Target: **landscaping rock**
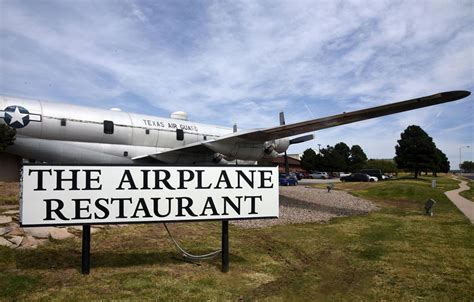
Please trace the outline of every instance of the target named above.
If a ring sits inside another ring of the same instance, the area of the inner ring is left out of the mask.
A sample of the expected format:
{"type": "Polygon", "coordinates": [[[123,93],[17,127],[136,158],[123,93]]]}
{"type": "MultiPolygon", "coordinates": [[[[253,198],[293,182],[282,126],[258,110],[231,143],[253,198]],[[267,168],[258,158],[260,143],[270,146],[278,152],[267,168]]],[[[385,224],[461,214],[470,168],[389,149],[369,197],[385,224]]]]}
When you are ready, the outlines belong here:
{"type": "Polygon", "coordinates": [[[12,227],[4,227],[0,228],[0,236],[8,233],[12,231],[12,227]]]}
{"type": "Polygon", "coordinates": [[[8,210],[10,211],[6,211],[1,214],[5,215],[14,215],[19,214],[19,210],[8,210]]]}
{"type": "Polygon", "coordinates": [[[28,249],[33,249],[37,247],[39,243],[40,242],[33,237],[34,236],[28,235],[23,239],[23,240],[21,243],[21,248],[28,249]]]}
{"type": "Polygon", "coordinates": [[[12,218],[8,216],[6,216],[0,215],[0,225],[3,224],[7,224],[11,222],[12,222],[12,218]]]}
{"type": "Polygon", "coordinates": [[[68,232],[67,229],[61,228],[56,228],[50,232],[50,236],[54,239],[57,240],[61,240],[69,238],[74,237],[74,235],[68,232]]]}
{"type": "Polygon", "coordinates": [[[9,228],[11,229],[8,235],[13,236],[24,236],[24,232],[23,232],[22,228],[18,227],[20,226],[15,225],[9,228]]]}
{"type": "Polygon", "coordinates": [[[31,235],[36,238],[49,238],[50,234],[55,228],[53,227],[26,227],[28,228],[23,228],[24,232],[27,234],[31,235]]]}
{"type": "Polygon", "coordinates": [[[15,245],[9,241],[2,237],[0,237],[0,246],[10,247],[14,247],[15,245]]]}
{"type": "Polygon", "coordinates": [[[8,239],[11,242],[17,247],[20,245],[23,240],[24,237],[20,236],[14,236],[8,239]]]}

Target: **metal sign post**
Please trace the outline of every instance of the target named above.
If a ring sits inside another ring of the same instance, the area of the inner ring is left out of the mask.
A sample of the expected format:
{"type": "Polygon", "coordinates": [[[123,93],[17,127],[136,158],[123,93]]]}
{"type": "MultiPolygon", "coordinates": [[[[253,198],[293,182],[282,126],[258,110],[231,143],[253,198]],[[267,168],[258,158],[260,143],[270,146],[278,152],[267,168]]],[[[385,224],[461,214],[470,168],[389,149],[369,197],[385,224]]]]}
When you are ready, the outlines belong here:
{"type": "Polygon", "coordinates": [[[229,270],[229,246],[228,225],[228,220],[223,220],[222,223],[222,272],[227,273],[229,270]]]}
{"type": "Polygon", "coordinates": [[[82,268],[81,273],[85,275],[88,275],[90,271],[90,242],[91,236],[90,229],[90,225],[83,225],[82,236],[82,268]]]}

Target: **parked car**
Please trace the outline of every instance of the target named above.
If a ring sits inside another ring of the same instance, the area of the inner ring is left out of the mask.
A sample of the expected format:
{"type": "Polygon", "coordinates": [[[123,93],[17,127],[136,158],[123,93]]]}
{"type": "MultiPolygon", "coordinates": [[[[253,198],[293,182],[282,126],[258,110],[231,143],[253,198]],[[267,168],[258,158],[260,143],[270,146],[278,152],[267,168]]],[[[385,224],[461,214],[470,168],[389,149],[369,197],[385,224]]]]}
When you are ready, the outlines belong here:
{"type": "Polygon", "coordinates": [[[378,178],[378,180],[383,180],[383,174],[381,170],[379,169],[362,169],[364,170],[360,170],[359,173],[364,173],[369,175],[370,176],[374,176],[378,178]]]}
{"type": "Polygon", "coordinates": [[[369,181],[372,182],[377,182],[379,179],[377,177],[373,176],[370,176],[369,174],[369,181]]]}
{"type": "Polygon", "coordinates": [[[348,176],[344,176],[339,179],[343,182],[345,181],[364,182],[368,182],[370,181],[370,177],[368,174],[362,173],[353,173],[348,176]]]}
{"type": "Polygon", "coordinates": [[[287,175],[283,173],[279,175],[279,185],[290,186],[290,185],[293,186],[297,185],[298,182],[296,177],[290,176],[292,175],[287,176],[287,175]]]}
{"type": "Polygon", "coordinates": [[[316,171],[314,172],[309,175],[311,177],[309,178],[316,179],[328,179],[329,177],[328,173],[326,172],[318,172],[316,171]]]}

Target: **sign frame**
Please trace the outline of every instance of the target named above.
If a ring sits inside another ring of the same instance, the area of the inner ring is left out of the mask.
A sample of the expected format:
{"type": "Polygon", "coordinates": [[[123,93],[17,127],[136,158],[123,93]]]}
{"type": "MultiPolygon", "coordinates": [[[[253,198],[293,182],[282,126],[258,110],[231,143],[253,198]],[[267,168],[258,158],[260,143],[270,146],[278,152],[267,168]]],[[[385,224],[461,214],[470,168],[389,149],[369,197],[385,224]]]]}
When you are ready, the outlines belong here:
{"type": "MultiPolygon", "coordinates": [[[[279,218],[279,195],[277,192],[275,204],[276,210],[276,215],[261,216],[253,217],[225,217],[189,219],[179,219],[144,221],[94,221],[88,222],[40,223],[41,224],[29,223],[25,224],[23,220],[24,198],[23,194],[24,190],[23,183],[24,179],[25,167],[82,167],[86,169],[88,168],[101,167],[128,167],[133,169],[147,167],[154,169],[161,169],[174,168],[178,169],[183,168],[191,169],[206,168],[218,168],[225,169],[244,168],[265,169],[273,169],[275,174],[276,182],[271,182],[274,188],[278,193],[279,188],[278,177],[279,173],[276,165],[265,165],[261,166],[253,165],[179,165],[173,164],[153,165],[141,164],[137,165],[121,164],[53,164],[31,163],[24,163],[22,170],[20,184],[20,227],[67,226],[94,225],[134,224],[163,223],[190,222],[220,221],[225,220],[229,221],[234,220],[274,219],[279,218]]],[[[140,194],[134,192],[132,194],[140,194]]],[[[152,192],[155,190],[149,190],[152,192]]]]}
{"type": "MultiPolygon", "coordinates": [[[[275,170],[277,182],[272,184],[276,187],[277,193],[276,198],[277,216],[259,217],[248,217],[244,218],[234,217],[227,217],[227,219],[211,219],[187,220],[149,221],[115,222],[87,223],[61,223],[60,226],[77,225],[82,225],[82,243],[81,266],[81,273],[87,276],[90,272],[90,257],[91,235],[91,225],[98,225],[123,224],[137,224],[160,223],[189,222],[216,221],[222,221],[221,252],[221,272],[226,273],[229,271],[229,220],[271,219],[279,218],[279,177],[278,166],[233,165],[194,165],[152,165],[152,166],[144,164],[136,165],[114,164],[97,165],[93,164],[48,164],[26,163],[22,166],[53,166],[57,167],[61,166],[76,167],[95,167],[99,166],[106,167],[114,166],[125,167],[186,167],[190,168],[207,167],[219,167],[223,168],[228,167],[241,167],[245,168],[249,167],[256,168],[271,168],[275,170]]],[[[22,168],[20,186],[20,227],[35,227],[56,226],[59,224],[23,224],[23,178],[24,168],[22,168]]]]}

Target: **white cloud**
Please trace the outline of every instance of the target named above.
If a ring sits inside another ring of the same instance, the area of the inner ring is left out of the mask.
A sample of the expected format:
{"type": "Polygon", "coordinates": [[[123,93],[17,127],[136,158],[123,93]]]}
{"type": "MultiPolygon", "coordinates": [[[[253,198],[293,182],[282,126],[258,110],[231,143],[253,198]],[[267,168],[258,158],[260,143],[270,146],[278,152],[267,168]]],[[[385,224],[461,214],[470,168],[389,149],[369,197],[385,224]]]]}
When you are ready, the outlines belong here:
{"type": "MultiPolygon", "coordinates": [[[[193,3],[188,8],[178,3],[131,1],[124,2],[111,1],[89,2],[2,2],[3,12],[0,30],[2,39],[0,87],[2,91],[58,100],[63,99],[86,104],[111,103],[118,99],[127,109],[149,113],[144,107],[150,107],[155,112],[186,110],[194,120],[225,125],[237,122],[240,128],[272,126],[278,124],[278,111],[286,111],[287,122],[334,114],[452,89],[473,89],[473,1],[428,1],[414,2],[373,1],[369,3],[357,1],[273,1],[269,2],[237,1],[205,3],[193,3]],[[126,103],[121,98],[130,94],[147,101],[148,105],[126,103]]],[[[355,124],[316,133],[323,141],[351,141],[357,137],[376,158],[389,154],[380,145],[380,140],[394,140],[394,134],[386,135],[387,125],[397,130],[397,135],[410,124],[420,124],[434,133],[442,131],[436,123],[436,116],[444,114],[437,107],[355,124]],[[373,129],[385,129],[380,134],[373,129]]],[[[464,120],[454,120],[443,123],[443,127],[453,128],[471,122],[464,114],[464,120]]],[[[466,135],[453,134],[450,141],[458,146],[466,135]]],[[[453,110],[466,111],[466,106],[442,105],[453,110]]],[[[471,126],[458,128],[464,133],[473,130],[471,126]]]]}

